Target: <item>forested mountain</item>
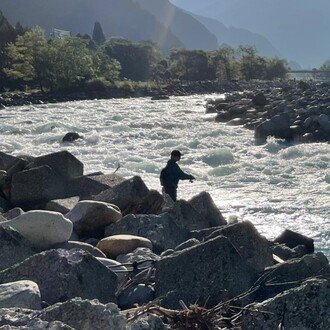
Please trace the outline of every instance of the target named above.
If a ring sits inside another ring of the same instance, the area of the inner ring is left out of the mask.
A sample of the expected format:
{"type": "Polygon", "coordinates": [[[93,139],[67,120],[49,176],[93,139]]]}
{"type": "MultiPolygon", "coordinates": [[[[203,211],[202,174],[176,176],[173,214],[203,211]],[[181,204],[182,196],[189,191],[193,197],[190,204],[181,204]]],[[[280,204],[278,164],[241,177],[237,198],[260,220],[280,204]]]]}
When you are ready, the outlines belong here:
{"type": "Polygon", "coordinates": [[[186,10],[191,11],[197,14],[217,19],[227,26],[232,26],[244,28],[263,35],[268,38],[271,42],[280,52],[284,56],[290,60],[296,60],[305,67],[317,67],[329,57],[330,51],[330,44],[329,40],[330,28],[329,18],[330,6],[329,0],[230,0],[169,0],[174,4],[186,10]]]}
{"type": "Polygon", "coordinates": [[[171,4],[168,0],[133,0],[142,5],[140,6],[152,14],[165,26],[168,31],[172,31],[185,45],[189,49],[194,49],[213,50],[217,48],[218,44],[216,36],[209,31],[200,21],[193,17],[188,13],[171,4]]]}
{"type": "Polygon", "coordinates": [[[134,41],[147,40],[151,40],[160,44],[163,51],[167,52],[172,48],[180,48],[185,46],[170,30],[165,28],[155,17],[131,0],[27,0],[0,0],[0,9],[12,25],[19,21],[22,25],[31,26],[37,25],[49,32],[54,28],[72,31],[73,36],[78,33],[91,35],[95,21],[100,22],[106,37],[115,36],[120,36],[134,41]]]}

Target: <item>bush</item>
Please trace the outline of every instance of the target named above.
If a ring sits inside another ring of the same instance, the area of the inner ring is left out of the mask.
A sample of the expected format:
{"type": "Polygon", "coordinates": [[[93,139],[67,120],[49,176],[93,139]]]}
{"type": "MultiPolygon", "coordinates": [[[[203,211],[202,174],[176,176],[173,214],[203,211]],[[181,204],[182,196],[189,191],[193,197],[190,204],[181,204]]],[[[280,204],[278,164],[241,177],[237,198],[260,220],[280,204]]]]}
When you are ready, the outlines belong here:
{"type": "Polygon", "coordinates": [[[105,91],[110,87],[111,87],[111,83],[108,81],[103,77],[98,77],[87,81],[85,84],[85,90],[89,92],[100,91],[104,92],[105,91]]]}

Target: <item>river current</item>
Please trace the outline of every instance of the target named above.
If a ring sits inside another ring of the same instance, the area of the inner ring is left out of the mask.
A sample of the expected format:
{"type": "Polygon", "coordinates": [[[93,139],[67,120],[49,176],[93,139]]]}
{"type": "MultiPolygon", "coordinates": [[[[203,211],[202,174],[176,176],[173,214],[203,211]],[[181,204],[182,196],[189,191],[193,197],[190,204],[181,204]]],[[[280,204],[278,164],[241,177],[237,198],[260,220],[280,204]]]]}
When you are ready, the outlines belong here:
{"type": "Polygon", "coordinates": [[[120,168],[117,173],[127,178],[136,175],[141,176],[149,188],[160,190],[159,181],[159,172],[168,159],[172,149],[179,149],[185,154],[179,164],[183,170],[194,175],[197,179],[196,183],[181,182],[178,192],[178,198],[188,199],[204,190],[208,191],[225,217],[235,215],[241,220],[251,220],[262,234],[271,239],[280,234],[285,228],[292,229],[315,239],[316,248],[330,257],[330,144],[287,144],[270,138],[265,145],[258,146],[254,144],[253,131],[214,122],[214,115],[206,115],[204,105],[207,98],[222,97],[218,95],[174,97],[166,101],[152,101],[148,98],[82,101],[74,102],[13,107],[0,110],[0,150],[15,155],[27,154],[35,156],[67,149],[85,164],[85,173],[100,171],[112,174],[120,163],[120,168]],[[60,142],[62,138],[68,131],[75,131],[84,136],[84,140],[79,140],[72,144],[60,142]]]}

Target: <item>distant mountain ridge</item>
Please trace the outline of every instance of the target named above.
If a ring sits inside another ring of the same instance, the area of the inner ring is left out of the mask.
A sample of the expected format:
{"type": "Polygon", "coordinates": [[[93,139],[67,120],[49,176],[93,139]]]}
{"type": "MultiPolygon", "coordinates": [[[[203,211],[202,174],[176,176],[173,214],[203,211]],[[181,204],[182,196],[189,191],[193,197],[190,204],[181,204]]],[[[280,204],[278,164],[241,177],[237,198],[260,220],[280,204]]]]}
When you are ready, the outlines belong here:
{"type": "Polygon", "coordinates": [[[106,36],[120,36],[134,41],[149,40],[159,43],[164,51],[167,52],[172,48],[183,48],[185,45],[169,30],[164,27],[155,17],[131,0],[40,0],[1,0],[0,5],[0,9],[11,24],[14,24],[19,21],[22,25],[29,26],[39,26],[49,32],[54,28],[58,28],[71,31],[74,35],[79,34],[91,34],[95,21],[99,21],[106,36]]]}
{"type": "Polygon", "coordinates": [[[218,44],[216,36],[197,19],[188,13],[176,7],[167,0],[133,0],[136,2],[144,9],[146,10],[156,17],[167,29],[172,31],[185,45],[187,49],[194,49],[213,50],[218,48],[218,44]]]}
{"type": "Polygon", "coordinates": [[[216,19],[222,22],[227,26],[241,27],[263,35],[288,59],[297,61],[305,68],[319,67],[329,56],[330,52],[330,44],[329,40],[330,30],[329,16],[330,10],[330,1],[328,0],[259,0],[169,0],[174,4],[186,10],[197,14],[216,19]]]}

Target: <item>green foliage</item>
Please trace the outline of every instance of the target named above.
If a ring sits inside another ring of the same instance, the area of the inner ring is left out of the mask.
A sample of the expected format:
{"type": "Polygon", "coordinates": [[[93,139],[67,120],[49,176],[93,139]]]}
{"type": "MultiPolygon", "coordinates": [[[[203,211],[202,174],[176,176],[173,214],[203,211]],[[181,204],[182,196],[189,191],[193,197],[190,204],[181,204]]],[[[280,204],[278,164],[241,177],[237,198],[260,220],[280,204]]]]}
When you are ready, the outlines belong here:
{"type": "Polygon", "coordinates": [[[320,68],[320,70],[329,71],[330,71],[330,60],[327,60],[325,63],[324,62],[320,68]]]}
{"type": "Polygon", "coordinates": [[[120,38],[113,38],[104,44],[103,50],[109,57],[117,60],[120,64],[122,69],[120,77],[137,81],[145,81],[149,79],[151,75],[151,69],[161,58],[160,52],[154,43],[145,41],[138,43],[134,43],[128,40],[120,38]]]}
{"type": "Polygon", "coordinates": [[[273,59],[268,59],[266,65],[266,79],[268,80],[272,80],[278,78],[282,79],[286,77],[288,70],[288,63],[284,60],[276,58],[271,58],[273,59]]]}
{"type": "Polygon", "coordinates": [[[104,35],[103,30],[100,23],[99,22],[95,22],[95,23],[92,36],[92,40],[98,45],[102,45],[106,40],[105,36],[104,35]]]}
{"type": "Polygon", "coordinates": [[[257,51],[255,47],[251,46],[240,46],[239,49],[241,60],[240,59],[241,72],[243,79],[247,80],[258,79],[264,79],[266,75],[266,59],[262,57],[257,55],[257,51]]]}
{"type": "Polygon", "coordinates": [[[98,50],[93,54],[93,58],[94,66],[96,70],[96,75],[99,77],[103,77],[110,82],[113,82],[119,79],[120,71],[121,71],[121,67],[120,63],[116,60],[111,58],[102,51],[98,50]]]}
{"type": "Polygon", "coordinates": [[[111,88],[111,83],[103,77],[98,77],[87,81],[85,84],[85,90],[88,91],[106,91],[110,86],[111,88]]]}

